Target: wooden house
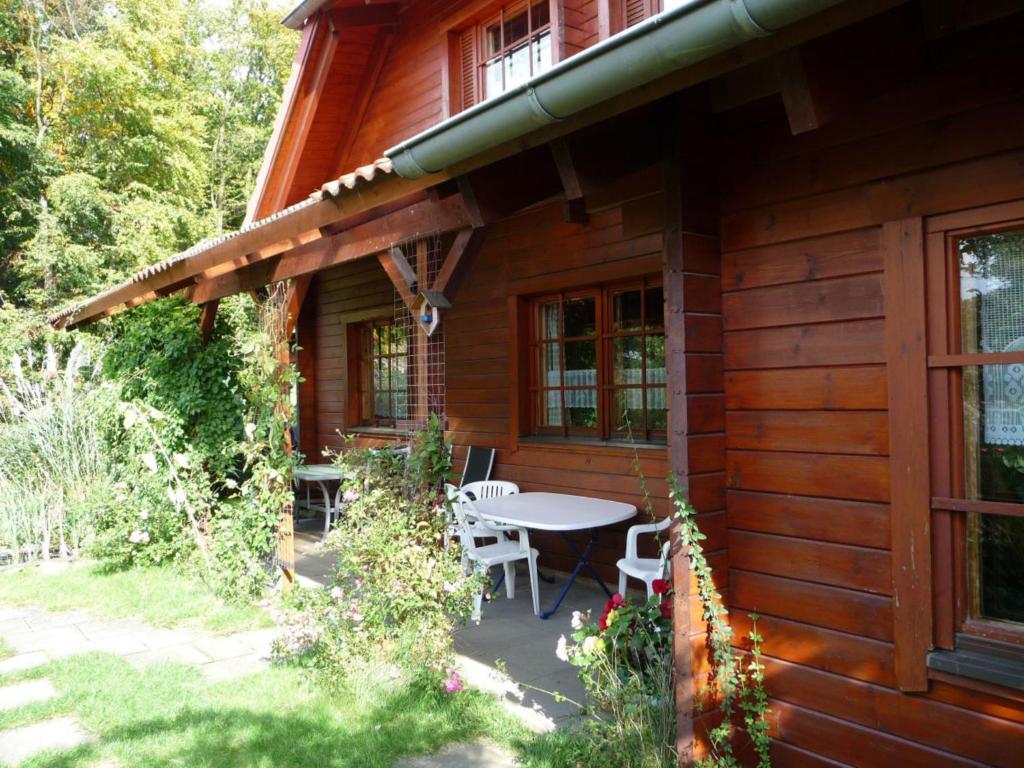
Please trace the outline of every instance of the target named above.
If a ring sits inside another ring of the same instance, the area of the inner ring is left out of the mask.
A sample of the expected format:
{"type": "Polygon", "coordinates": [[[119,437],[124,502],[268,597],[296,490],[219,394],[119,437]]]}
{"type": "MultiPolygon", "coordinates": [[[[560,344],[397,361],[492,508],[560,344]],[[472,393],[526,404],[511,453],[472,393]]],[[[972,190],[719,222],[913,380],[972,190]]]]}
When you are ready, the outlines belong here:
{"type": "MultiPolygon", "coordinates": [[[[1012,0],[509,0],[305,0],[284,21],[302,34],[292,77],[243,230],[191,249],[51,318],[57,327],[74,327],[171,292],[186,291],[211,325],[219,298],[286,280],[298,341],[300,449],[313,458],[347,433],[368,441],[392,440],[431,411],[442,413],[461,462],[467,444],[497,448],[496,475],[523,487],[640,502],[632,444],[660,515],[666,514],[669,470],[687,485],[735,628],[744,634],[756,609],[765,648],[776,766],[1024,766],[1024,37],[1024,7],[1012,0]]],[[[678,703],[686,714],[704,666],[702,625],[683,562],[675,567],[678,703]]],[[[604,536],[594,558],[609,576],[623,548],[622,529],[604,536]]],[[[681,716],[678,741],[684,758],[701,747],[701,720],[681,716]]],[[[558,570],[572,563],[557,539],[537,539],[544,563],[558,570]]]]}

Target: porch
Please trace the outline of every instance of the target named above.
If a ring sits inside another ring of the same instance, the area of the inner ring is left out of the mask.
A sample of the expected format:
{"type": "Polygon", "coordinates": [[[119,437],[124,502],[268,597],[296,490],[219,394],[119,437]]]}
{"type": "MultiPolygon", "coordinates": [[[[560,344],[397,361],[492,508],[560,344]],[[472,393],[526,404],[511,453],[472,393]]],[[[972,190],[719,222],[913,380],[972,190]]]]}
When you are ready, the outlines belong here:
{"type": "MultiPolygon", "coordinates": [[[[560,635],[571,636],[570,620],[574,611],[599,613],[607,598],[598,585],[590,579],[579,578],[555,615],[550,620],[541,620],[532,613],[527,569],[519,567],[514,600],[506,599],[503,585],[491,601],[485,603],[479,624],[471,623],[457,633],[455,642],[460,672],[469,684],[497,696],[509,710],[533,729],[541,731],[562,725],[579,711],[574,702],[584,703],[586,696],[575,667],[557,658],[555,650],[560,635]],[[556,701],[555,692],[568,700],[556,701]]],[[[333,572],[336,560],[321,544],[322,524],[316,517],[296,521],[295,542],[296,577],[299,584],[313,586],[327,584],[333,572]]],[[[541,606],[553,605],[566,577],[565,573],[544,571],[555,577],[554,583],[539,582],[541,606]]],[[[544,566],[542,553],[539,566],[544,566]]]]}

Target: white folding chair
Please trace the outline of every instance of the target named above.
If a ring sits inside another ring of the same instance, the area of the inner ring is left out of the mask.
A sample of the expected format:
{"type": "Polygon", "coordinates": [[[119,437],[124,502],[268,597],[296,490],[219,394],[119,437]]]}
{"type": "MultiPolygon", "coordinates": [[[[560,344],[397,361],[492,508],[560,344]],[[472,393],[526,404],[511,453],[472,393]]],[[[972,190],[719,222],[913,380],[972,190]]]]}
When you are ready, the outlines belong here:
{"type": "Polygon", "coordinates": [[[648,599],[653,593],[653,580],[667,578],[670,567],[668,557],[670,542],[665,540],[659,558],[640,558],[637,552],[637,539],[640,534],[659,533],[668,529],[673,521],[669,516],[655,523],[631,526],[627,532],[626,556],[616,562],[620,573],[618,592],[625,597],[628,576],[646,582],[648,599]]]}
{"type": "MultiPolygon", "coordinates": [[[[471,562],[480,574],[487,573],[495,564],[504,566],[506,595],[508,599],[513,599],[515,594],[515,564],[522,559],[528,562],[534,614],[539,614],[539,600],[537,566],[538,551],[530,547],[527,530],[503,525],[503,529],[518,531],[518,539],[501,538],[494,544],[477,545],[476,540],[480,535],[478,526],[483,522],[472,501],[462,490],[455,490],[456,503],[452,507],[465,562],[471,562]]],[[[481,611],[482,593],[475,598],[473,618],[478,621],[481,611]]],[[[495,536],[494,532],[486,535],[495,536]]]]}

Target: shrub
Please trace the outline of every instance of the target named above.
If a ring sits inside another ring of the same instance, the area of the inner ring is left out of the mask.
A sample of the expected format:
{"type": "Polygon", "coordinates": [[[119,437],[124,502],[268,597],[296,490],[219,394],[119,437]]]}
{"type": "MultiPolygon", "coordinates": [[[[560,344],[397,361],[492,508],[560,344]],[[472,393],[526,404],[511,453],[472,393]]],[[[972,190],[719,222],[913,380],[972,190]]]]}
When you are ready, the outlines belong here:
{"type": "MultiPolygon", "coordinates": [[[[331,680],[342,684],[350,667],[372,660],[391,662],[423,678],[429,685],[440,685],[448,673],[447,687],[459,687],[446,668],[452,654],[452,632],[471,615],[474,595],[483,587],[478,577],[463,573],[458,547],[444,548],[445,515],[437,494],[430,491],[443,478],[425,474],[422,483],[410,482],[406,464],[394,450],[370,451],[351,449],[341,454],[337,463],[346,478],[342,493],[347,506],[327,545],[339,554],[338,573],[333,585],[321,591],[299,590],[295,607],[288,617],[289,630],[280,650],[285,654],[296,654],[318,668],[331,680]]],[[[414,439],[410,466],[439,467],[439,463],[416,454],[427,450],[435,458],[438,448],[434,440],[443,439],[443,433],[436,427],[414,439]]]]}

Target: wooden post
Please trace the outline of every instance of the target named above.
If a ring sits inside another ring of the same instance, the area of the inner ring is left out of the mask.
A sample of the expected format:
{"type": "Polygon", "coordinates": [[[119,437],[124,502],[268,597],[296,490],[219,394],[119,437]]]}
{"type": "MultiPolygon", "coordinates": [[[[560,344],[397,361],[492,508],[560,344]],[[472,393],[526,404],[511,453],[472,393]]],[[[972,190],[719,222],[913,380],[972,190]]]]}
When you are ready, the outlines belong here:
{"type": "MultiPolygon", "coordinates": [[[[414,314],[411,327],[415,338],[416,352],[415,356],[417,381],[415,407],[415,422],[425,424],[428,418],[430,374],[429,343],[428,337],[419,324],[418,319],[414,314]]],[[[416,242],[416,277],[418,286],[428,286],[428,242],[424,237],[416,242]]]]}
{"type": "MultiPolygon", "coordinates": [[[[277,557],[281,572],[281,590],[288,593],[294,585],[295,574],[294,523],[293,503],[289,500],[282,509],[278,527],[277,546],[277,557]]],[[[294,281],[287,287],[285,296],[280,306],[273,309],[273,332],[277,360],[282,372],[291,364],[290,353],[290,330],[293,326],[288,313],[293,309],[293,300],[297,298],[297,291],[302,291],[303,295],[307,286],[296,286],[294,281]]],[[[285,425],[291,424],[290,392],[287,384],[282,381],[277,413],[285,425]]],[[[284,436],[286,453],[290,456],[293,450],[290,429],[286,429],[284,436]]]]}
{"type": "Polygon", "coordinates": [[[886,313],[886,352],[890,422],[901,426],[890,430],[889,447],[891,466],[891,505],[894,655],[897,684],[903,691],[926,691],[928,687],[926,658],[932,639],[931,559],[929,457],[927,436],[929,427],[926,333],[927,328],[923,225],[919,216],[888,222],[883,227],[886,313]]]}
{"type": "MultiPolygon", "coordinates": [[[[666,122],[663,152],[664,229],[663,233],[666,354],[667,377],[669,458],[671,470],[679,481],[685,482],[689,473],[687,438],[688,432],[688,417],[686,392],[685,317],[683,245],[683,210],[681,176],[680,131],[676,110],[670,108],[671,118],[666,122]]],[[[676,739],[680,765],[691,765],[694,753],[694,734],[693,723],[694,693],[690,631],[690,572],[685,554],[678,542],[678,526],[673,526],[672,565],[674,596],[673,609],[673,659],[677,721],[676,739]]]]}

